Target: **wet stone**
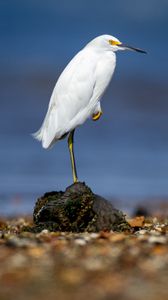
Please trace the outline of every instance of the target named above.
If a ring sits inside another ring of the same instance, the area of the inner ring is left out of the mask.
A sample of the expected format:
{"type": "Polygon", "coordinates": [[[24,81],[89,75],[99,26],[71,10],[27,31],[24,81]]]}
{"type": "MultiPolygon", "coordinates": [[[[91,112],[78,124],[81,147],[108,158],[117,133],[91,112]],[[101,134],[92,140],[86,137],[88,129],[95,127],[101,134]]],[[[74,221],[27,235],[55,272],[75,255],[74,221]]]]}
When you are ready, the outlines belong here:
{"type": "Polygon", "coordinates": [[[38,199],[35,205],[33,216],[35,226],[31,229],[37,232],[46,229],[53,231],[80,232],[84,232],[86,231],[91,232],[108,231],[112,230],[117,231],[129,230],[130,228],[129,224],[126,222],[124,214],[120,211],[114,208],[110,202],[100,196],[93,193],[89,187],[85,185],[85,183],[78,182],[66,188],[65,192],[52,192],[44,194],[45,195],[38,199]]]}

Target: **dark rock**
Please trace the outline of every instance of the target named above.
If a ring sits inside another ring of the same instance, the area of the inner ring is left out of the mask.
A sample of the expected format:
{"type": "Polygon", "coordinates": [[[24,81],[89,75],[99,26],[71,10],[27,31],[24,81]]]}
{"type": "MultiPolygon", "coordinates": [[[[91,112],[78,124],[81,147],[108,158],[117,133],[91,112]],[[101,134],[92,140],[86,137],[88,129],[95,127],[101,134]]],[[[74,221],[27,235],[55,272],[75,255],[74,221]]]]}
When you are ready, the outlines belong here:
{"type": "Polygon", "coordinates": [[[34,231],[40,231],[43,229],[47,229],[53,231],[61,231],[82,232],[86,231],[91,232],[95,232],[103,230],[115,230],[117,231],[128,230],[129,226],[125,219],[125,217],[122,212],[114,208],[113,208],[112,204],[105,199],[93,193],[90,188],[85,185],[85,183],[78,182],[66,188],[65,192],[53,192],[47,193],[43,196],[37,200],[34,210],[34,214],[33,214],[35,226],[34,231]]]}
{"type": "Polygon", "coordinates": [[[142,216],[146,217],[150,216],[149,211],[147,210],[148,209],[142,206],[138,206],[135,210],[134,209],[133,216],[137,217],[135,216],[142,216]]]}

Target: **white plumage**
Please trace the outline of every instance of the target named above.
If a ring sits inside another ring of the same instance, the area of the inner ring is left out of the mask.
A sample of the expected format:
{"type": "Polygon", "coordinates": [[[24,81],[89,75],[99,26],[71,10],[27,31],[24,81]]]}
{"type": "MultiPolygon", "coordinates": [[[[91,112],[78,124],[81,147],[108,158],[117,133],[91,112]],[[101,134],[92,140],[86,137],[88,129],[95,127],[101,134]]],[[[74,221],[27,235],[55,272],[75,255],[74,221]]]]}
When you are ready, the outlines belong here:
{"type": "Polygon", "coordinates": [[[69,63],[60,76],[56,84],[51,97],[47,113],[43,123],[39,131],[34,134],[35,138],[42,142],[43,148],[48,148],[63,136],[85,122],[87,118],[91,117],[95,113],[101,111],[100,100],[105,90],[109,83],[114,71],[116,63],[116,54],[112,51],[109,43],[102,45],[102,39],[109,40],[113,37],[105,35],[95,39],[85,46],[69,63]]]}
{"type": "Polygon", "coordinates": [[[145,51],[124,45],[116,38],[110,35],[103,35],[94,39],[83,48],[70,62],[59,77],[52,94],[49,104],[47,113],[41,128],[34,135],[35,138],[42,142],[42,146],[45,148],[49,148],[58,140],[64,137],[70,132],[68,143],[70,151],[74,182],[77,182],[77,177],[73,149],[73,139],[74,129],[85,122],[90,117],[96,115],[100,116],[101,110],[100,101],[113,75],[116,64],[116,56],[115,52],[119,50],[124,50],[128,49],[143,52],[145,51]]]}

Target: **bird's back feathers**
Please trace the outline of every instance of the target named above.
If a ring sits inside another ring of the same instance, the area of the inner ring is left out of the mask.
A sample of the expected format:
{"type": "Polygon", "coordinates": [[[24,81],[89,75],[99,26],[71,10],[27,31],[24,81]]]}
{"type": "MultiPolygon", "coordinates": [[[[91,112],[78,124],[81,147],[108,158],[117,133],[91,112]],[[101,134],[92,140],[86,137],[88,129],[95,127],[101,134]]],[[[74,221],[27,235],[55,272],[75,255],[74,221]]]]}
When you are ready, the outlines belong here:
{"type": "Polygon", "coordinates": [[[115,65],[115,54],[111,52],[102,54],[98,52],[91,47],[86,47],[76,55],[69,63],[60,76],[56,84],[51,97],[47,113],[41,128],[32,135],[38,140],[41,141],[44,148],[49,148],[58,140],[67,133],[71,131],[78,126],[85,122],[87,118],[91,116],[96,109],[97,105],[109,82],[114,71],[115,65]]]}

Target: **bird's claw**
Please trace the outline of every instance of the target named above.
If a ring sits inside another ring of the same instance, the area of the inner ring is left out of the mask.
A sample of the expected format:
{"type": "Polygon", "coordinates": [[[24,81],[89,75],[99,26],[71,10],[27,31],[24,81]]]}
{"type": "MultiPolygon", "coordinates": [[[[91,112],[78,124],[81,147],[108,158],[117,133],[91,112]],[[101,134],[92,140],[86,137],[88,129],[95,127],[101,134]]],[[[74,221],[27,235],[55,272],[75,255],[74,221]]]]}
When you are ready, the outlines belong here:
{"type": "Polygon", "coordinates": [[[96,121],[101,117],[102,113],[100,110],[98,113],[97,111],[97,113],[92,115],[92,120],[95,121],[96,121]]]}

